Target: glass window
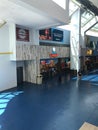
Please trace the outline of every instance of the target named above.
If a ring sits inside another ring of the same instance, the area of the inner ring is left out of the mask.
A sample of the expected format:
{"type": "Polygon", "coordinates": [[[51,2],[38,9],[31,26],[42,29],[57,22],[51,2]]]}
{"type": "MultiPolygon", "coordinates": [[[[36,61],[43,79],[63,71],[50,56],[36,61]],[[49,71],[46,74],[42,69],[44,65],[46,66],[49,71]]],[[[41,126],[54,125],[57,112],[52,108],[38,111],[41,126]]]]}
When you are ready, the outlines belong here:
{"type": "Polygon", "coordinates": [[[65,9],[65,3],[66,5],[65,0],[51,0],[53,1],[57,4],[64,9],[65,9]]]}

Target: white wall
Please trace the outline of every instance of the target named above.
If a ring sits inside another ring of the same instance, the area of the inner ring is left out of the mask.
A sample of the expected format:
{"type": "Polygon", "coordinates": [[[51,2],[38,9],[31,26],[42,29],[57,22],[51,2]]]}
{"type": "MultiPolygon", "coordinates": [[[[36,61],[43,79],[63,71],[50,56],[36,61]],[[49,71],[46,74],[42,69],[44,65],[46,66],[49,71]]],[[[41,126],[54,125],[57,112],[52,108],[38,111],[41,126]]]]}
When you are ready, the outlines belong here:
{"type": "Polygon", "coordinates": [[[32,35],[32,41],[33,45],[39,45],[39,30],[32,29],[31,33],[32,35]]]}
{"type": "MultiPolygon", "coordinates": [[[[16,87],[17,83],[16,82],[16,62],[14,62],[10,60],[10,55],[12,54],[0,54],[0,91],[14,87],[16,87]]],[[[0,52],[10,52],[10,42],[9,42],[10,40],[9,25],[5,25],[1,28],[0,29],[0,52]]]]}

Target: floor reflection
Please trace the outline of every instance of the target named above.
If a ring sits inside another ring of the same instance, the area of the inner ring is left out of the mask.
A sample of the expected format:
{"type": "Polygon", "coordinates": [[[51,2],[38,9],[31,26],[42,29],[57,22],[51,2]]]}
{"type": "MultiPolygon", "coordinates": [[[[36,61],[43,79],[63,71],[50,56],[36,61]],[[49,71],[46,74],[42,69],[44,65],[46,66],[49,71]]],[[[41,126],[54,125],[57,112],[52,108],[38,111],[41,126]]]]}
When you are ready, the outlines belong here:
{"type": "Polygon", "coordinates": [[[0,96],[0,115],[2,115],[6,109],[7,106],[10,100],[16,96],[22,93],[23,93],[23,91],[19,91],[17,92],[11,92],[1,93],[0,96]]]}

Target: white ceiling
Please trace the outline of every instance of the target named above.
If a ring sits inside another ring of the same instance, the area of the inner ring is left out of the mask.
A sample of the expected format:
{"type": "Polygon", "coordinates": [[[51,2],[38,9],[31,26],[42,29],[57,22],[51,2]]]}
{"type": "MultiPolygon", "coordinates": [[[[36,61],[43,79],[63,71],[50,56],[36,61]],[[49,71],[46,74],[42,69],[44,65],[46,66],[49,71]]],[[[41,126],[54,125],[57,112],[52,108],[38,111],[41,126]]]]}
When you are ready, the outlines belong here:
{"type": "Polygon", "coordinates": [[[18,2],[17,0],[16,0],[17,2],[14,2],[10,0],[0,0],[0,19],[2,19],[9,23],[9,22],[13,22],[13,23],[25,26],[36,28],[38,29],[47,27],[51,26],[60,25],[60,21],[57,21],[57,19],[55,19],[52,17],[48,16],[48,14],[42,14],[42,12],[41,11],[36,9],[32,7],[32,10],[31,8],[29,9],[26,8],[19,3],[18,2]]]}
{"type": "MultiPolygon", "coordinates": [[[[44,11],[44,13],[37,9],[33,7],[32,8],[28,6],[28,8],[25,7],[27,7],[26,3],[22,4],[24,3],[20,1],[22,0],[0,0],[0,20],[5,20],[7,23],[12,22],[19,25],[30,27],[38,29],[54,26],[62,25],[62,22],[54,18],[47,14],[46,15],[44,11]]],[[[98,0],[89,0],[95,4],[98,8],[98,0]]]]}

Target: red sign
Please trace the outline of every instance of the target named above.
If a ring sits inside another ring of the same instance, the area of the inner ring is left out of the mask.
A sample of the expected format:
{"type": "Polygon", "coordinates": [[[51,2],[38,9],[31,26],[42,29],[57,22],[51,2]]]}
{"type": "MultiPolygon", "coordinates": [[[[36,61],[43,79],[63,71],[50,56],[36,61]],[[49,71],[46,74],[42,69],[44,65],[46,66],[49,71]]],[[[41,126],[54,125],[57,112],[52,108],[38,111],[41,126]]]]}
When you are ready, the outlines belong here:
{"type": "Polygon", "coordinates": [[[58,54],[57,53],[53,54],[52,53],[48,55],[52,58],[58,57],[58,54]]]}
{"type": "Polygon", "coordinates": [[[17,27],[16,28],[16,40],[18,41],[22,41],[29,42],[29,30],[17,27]]]}

